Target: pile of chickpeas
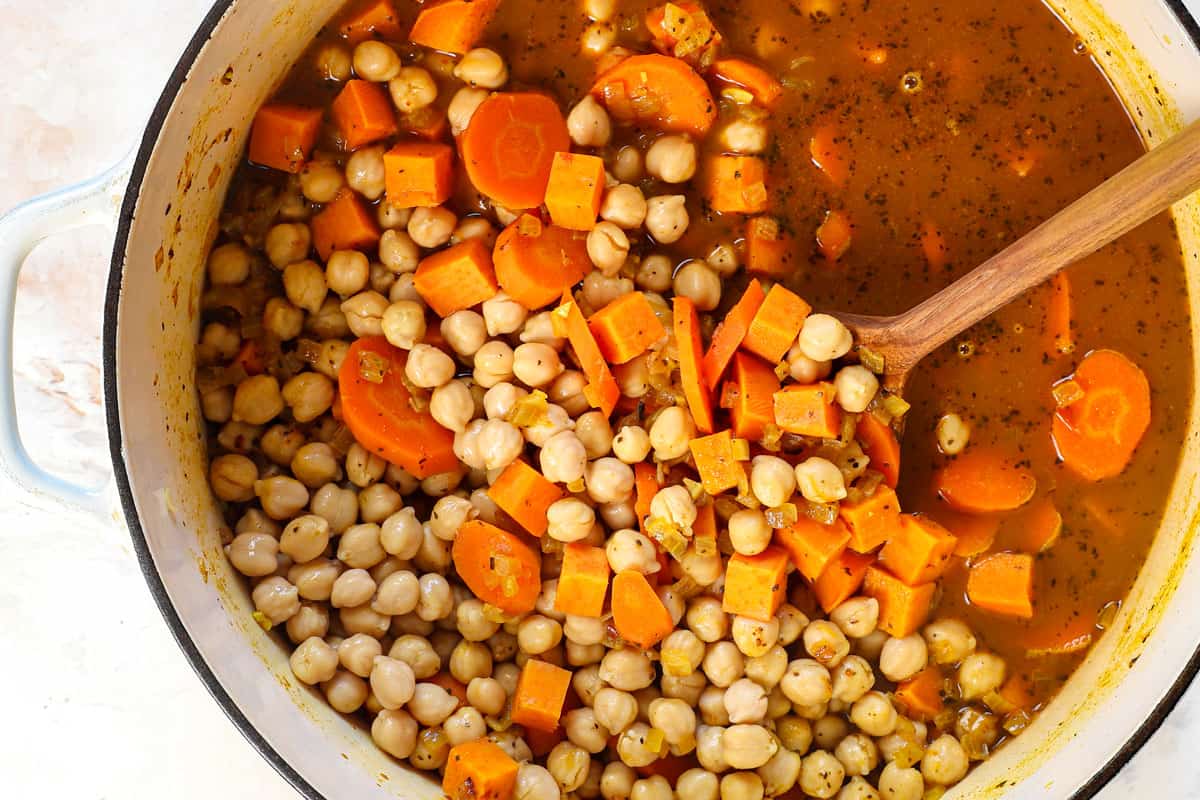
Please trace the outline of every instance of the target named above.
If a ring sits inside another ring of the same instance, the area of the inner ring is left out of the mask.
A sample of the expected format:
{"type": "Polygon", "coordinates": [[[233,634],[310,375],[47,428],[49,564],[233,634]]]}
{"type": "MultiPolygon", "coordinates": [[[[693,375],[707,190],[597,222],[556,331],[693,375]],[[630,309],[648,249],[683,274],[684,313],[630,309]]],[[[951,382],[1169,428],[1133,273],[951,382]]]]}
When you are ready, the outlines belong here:
{"type": "MultiPolygon", "coordinates": [[[[582,541],[603,547],[613,571],[660,572],[656,545],[636,528],[633,464],[677,464],[686,457],[696,428],[685,406],[671,404],[644,421],[618,424],[586,402],[584,375],[576,368],[547,310],[530,311],[502,294],[439,321],[441,346],[429,345],[426,309],[411,280],[423,254],[471,238],[490,244],[516,214],[500,207],[462,217],[451,208],[395,208],[384,202],[383,146],[368,146],[349,154],[320,153],[282,189],[276,218],[262,237],[244,233],[215,247],[209,258],[204,324],[196,352],[201,371],[229,369],[247,338],[306,356],[201,392],[202,413],[212,426],[211,487],[229,513],[228,558],[250,581],[257,620],[287,636],[295,678],[318,689],[340,713],[367,715],[378,747],[422,770],[440,770],[454,745],[487,736],[519,762],[518,799],[759,800],[794,791],[818,798],[920,800],[958,782],[987,748],[963,748],[966,735],[993,745],[1003,736],[998,719],[982,702],[1005,681],[1005,661],[981,649],[965,623],[944,617],[901,639],[878,630],[879,604],[873,597],[853,597],[822,618],[810,618],[801,580],[770,623],[722,611],[724,556],[690,549],[670,569],[701,589],[689,597],[667,582],[658,591],[677,628],[647,652],[614,642],[609,620],[560,614],[554,604],[563,543],[582,541]],[[450,549],[459,526],[471,518],[505,524],[486,488],[501,470],[523,454],[552,482],[583,488],[550,505],[537,608],[518,618],[499,618],[454,575],[450,549]],[[350,440],[333,413],[337,375],[353,337],[380,335],[407,352],[406,378],[427,395],[429,414],[454,435],[459,468],[420,480],[350,440]],[[579,704],[561,717],[562,740],[536,758],[523,731],[506,714],[523,664],[534,657],[568,668],[579,704]],[[308,218],[346,186],[374,202],[383,233],[377,252],[335,251],[323,264],[313,259],[308,218]],[[889,691],[931,664],[943,669],[953,714],[933,722],[905,718],[889,691]],[[518,428],[509,415],[534,390],[545,391],[548,407],[536,424],[518,428]],[[696,759],[677,781],[639,771],[667,754],[696,759]],[[225,306],[230,291],[266,285],[269,296],[240,317],[225,306]]],[[[680,265],[663,253],[634,253],[631,236],[670,245],[689,225],[684,194],[645,195],[642,187],[686,183],[696,174],[697,144],[683,136],[663,136],[645,148],[611,148],[612,121],[590,96],[569,110],[568,127],[576,147],[605,154],[612,172],[599,223],[586,240],[593,269],[575,294],[586,314],[633,290],[665,310],[668,292],[691,298],[702,313],[718,308],[724,280],[740,269],[734,242],[715,242],[707,256],[680,265]]],[[[398,111],[429,109],[447,84],[457,85],[446,113],[455,134],[465,129],[476,106],[509,78],[504,60],[492,50],[475,49],[456,61],[434,54],[406,67],[392,46],[369,40],[352,49],[330,43],[315,52],[317,67],[329,81],[356,77],[386,83],[398,111]]],[[[822,457],[796,465],[770,454],[752,460],[749,489],[762,509],[782,506],[797,493],[813,503],[836,503],[868,462],[859,452],[857,475],[822,457]]],[[[814,314],[787,355],[786,373],[802,384],[826,378],[852,345],[849,331],[832,316],[814,314]]],[[[754,556],[770,544],[774,529],[760,507],[717,514],[726,550],[754,556]]],[[[834,375],[838,403],[849,414],[864,412],[880,388],[874,373],[852,364],[834,375]]],[[[654,496],[650,514],[688,528],[698,514],[692,493],[676,481],[654,496]]],[[[761,153],[769,135],[761,120],[736,117],[717,133],[731,151],[761,153]]],[[[613,369],[624,397],[655,396],[648,356],[613,369]]],[[[596,49],[606,41],[612,1],[587,3],[595,18],[583,45],[596,49]]]]}

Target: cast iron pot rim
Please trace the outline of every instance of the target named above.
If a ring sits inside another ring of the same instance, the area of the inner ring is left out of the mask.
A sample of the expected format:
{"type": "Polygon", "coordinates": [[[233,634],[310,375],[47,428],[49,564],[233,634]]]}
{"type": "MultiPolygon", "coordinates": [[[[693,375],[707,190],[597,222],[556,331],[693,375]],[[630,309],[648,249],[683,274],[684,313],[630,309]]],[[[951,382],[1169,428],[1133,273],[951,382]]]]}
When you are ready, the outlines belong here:
{"type": "MultiPolygon", "coordinates": [[[[194,671],[232,723],[270,765],[302,795],[310,800],[327,800],[253,726],[207,664],[171,602],[151,554],[138,515],[124,458],[117,375],[117,325],[128,239],[147,166],[175,98],[186,81],[191,66],[235,0],[217,0],[198,27],[168,79],[150,117],[136,157],[121,208],[105,297],[102,364],[109,448],[121,506],[137,558],[150,591],[166,623],[194,671]]],[[[1200,671],[1200,650],[1199,646],[1167,693],[1116,754],[1103,765],[1073,796],[1071,800],[1091,799],[1116,776],[1164,722],[1200,671]]],[[[1163,0],[1188,33],[1194,45],[1200,50],[1200,25],[1180,0],[1163,0]]]]}

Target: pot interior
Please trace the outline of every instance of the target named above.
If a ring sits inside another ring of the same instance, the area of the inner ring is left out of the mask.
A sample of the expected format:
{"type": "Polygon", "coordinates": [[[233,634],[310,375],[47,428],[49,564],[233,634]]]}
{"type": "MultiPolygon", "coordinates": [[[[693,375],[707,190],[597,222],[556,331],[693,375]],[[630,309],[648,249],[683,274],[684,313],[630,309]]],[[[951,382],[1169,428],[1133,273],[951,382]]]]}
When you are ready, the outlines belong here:
{"type": "MultiPolygon", "coordinates": [[[[382,754],[362,729],[330,709],[320,695],[292,679],[285,650],[254,623],[243,579],[229,566],[221,547],[222,518],[208,490],[204,428],[194,387],[194,350],[206,253],[217,232],[217,215],[242,152],[252,115],[334,11],[337,4],[298,0],[283,7],[239,1],[218,4],[193,42],[163,95],[140,154],[116,251],[106,327],[106,379],[116,466],[128,520],[158,601],[201,676],[236,721],[283,773],[310,796],[440,798],[440,787],[382,754]]],[[[1200,562],[1194,557],[1200,489],[1200,418],[1194,401],[1179,413],[1188,417],[1183,456],[1160,532],[1140,576],[1117,619],[1058,697],[1021,736],[1001,749],[951,794],[956,797],[1065,797],[1103,776],[1105,765],[1119,766],[1128,743],[1169,692],[1200,642],[1200,618],[1188,609],[1200,594],[1200,562]]],[[[1166,2],[1053,0],[1054,10],[1087,44],[1119,93],[1147,143],[1153,145],[1200,113],[1200,52],[1166,2]]],[[[1186,262],[1192,319],[1200,319],[1200,198],[1178,205],[1174,215],[1186,262]]]]}

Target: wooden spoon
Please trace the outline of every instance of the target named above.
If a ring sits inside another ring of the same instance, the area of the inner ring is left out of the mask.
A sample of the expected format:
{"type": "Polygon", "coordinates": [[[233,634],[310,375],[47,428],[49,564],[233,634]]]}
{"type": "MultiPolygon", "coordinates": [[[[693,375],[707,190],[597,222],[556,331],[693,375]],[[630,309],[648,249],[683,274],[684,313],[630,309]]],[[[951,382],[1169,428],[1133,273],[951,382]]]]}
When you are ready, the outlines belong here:
{"type": "Polygon", "coordinates": [[[1062,269],[1110,243],[1200,187],[1200,119],[1136,161],[943,290],[903,314],[887,317],[835,314],[852,332],[858,346],[868,348],[884,358],[885,385],[900,392],[909,372],[926,355],[1030,289],[1046,281],[1062,269]]]}

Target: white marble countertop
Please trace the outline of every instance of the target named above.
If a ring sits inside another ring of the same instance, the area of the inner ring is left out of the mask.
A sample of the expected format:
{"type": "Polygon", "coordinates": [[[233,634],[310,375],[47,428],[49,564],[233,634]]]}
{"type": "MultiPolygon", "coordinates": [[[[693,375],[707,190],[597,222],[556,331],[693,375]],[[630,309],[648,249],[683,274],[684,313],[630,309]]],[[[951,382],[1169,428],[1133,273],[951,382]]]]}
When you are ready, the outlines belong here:
{"type": "MultiPolygon", "coordinates": [[[[0,620],[5,656],[0,659],[0,686],[6,687],[7,735],[0,751],[0,795],[17,798],[241,798],[294,800],[297,796],[223,717],[176,647],[149,596],[117,511],[98,520],[28,497],[0,477],[0,562],[6,566],[0,588],[0,620]]],[[[4,92],[0,92],[0,213],[26,197],[91,176],[119,158],[134,143],[170,69],[209,5],[209,0],[156,0],[152,14],[143,0],[0,0],[0,48],[7,66],[4,92]]],[[[111,237],[106,231],[90,230],[51,241],[34,253],[21,276],[15,351],[19,408],[26,441],[44,464],[78,478],[101,478],[108,470],[99,373],[102,296],[111,237]]],[[[1173,800],[1200,797],[1200,761],[1193,756],[1200,733],[1200,687],[1196,685],[1153,739],[1099,797],[1114,800],[1132,795],[1173,800]]],[[[1200,12],[1200,0],[1186,1],[1200,12]]]]}

